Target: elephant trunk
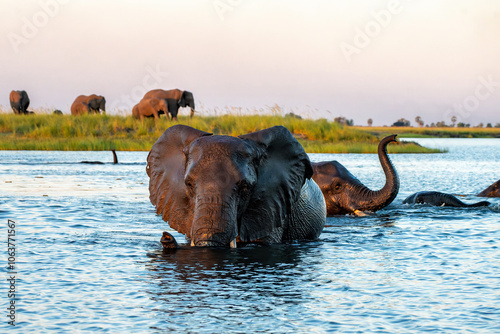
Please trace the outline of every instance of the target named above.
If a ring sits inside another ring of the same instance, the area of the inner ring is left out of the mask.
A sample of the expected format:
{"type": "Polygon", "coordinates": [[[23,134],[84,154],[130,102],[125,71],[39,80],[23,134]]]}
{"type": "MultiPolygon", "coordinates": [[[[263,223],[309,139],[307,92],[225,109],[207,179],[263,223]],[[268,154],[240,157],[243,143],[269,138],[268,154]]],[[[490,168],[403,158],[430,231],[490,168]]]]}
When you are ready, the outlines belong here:
{"type": "Polygon", "coordinates": [[[398,135],[393,135],[386,137],[379,143],[378,150],[378,156],[386,178],[385,184],[383,188],[377,191],[373,191],[363,186],[359,191],[359,200],[356,206],[358,210],[375,212],[389,205],[396,197],[399,191],[400,184],[398,174],[387,153],[387,145],[392,142],[397,142],[396,137],[398,135]]]}
{"type": "Polygon", "coordinates": [[[193,223],[191,229],[191,245],[200,247],[223,246],[237,247],[235,240],[238,234],[237,227],[237,215],[236,204],[234,200],[216,195],[208,194],[209,195],[197,196],[195,203],[193,223]]]}

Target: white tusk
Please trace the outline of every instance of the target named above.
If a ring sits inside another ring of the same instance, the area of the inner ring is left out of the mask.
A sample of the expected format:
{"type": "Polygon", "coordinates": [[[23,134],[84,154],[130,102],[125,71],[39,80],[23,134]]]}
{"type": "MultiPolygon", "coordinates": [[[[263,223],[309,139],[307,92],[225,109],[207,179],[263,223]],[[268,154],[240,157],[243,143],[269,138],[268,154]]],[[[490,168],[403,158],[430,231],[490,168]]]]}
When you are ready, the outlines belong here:
{"type": "Polygon", "coordinates": [[[237,248],[237,245],[236,238],[230,242],[230,247],[233,248],[237,248]]]}

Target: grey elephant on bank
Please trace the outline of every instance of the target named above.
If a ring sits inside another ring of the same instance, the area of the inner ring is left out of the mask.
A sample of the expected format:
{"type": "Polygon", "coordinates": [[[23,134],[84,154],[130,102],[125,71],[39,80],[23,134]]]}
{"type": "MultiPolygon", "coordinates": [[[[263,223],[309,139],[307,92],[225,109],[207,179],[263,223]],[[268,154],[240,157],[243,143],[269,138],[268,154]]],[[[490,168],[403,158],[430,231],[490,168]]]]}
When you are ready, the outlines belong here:
{"type": "Polygon", "coordinates": [[[491,203],[487,201],[483,201],[471,204],[467,204],[461,201],[453,195],[435,191],[421,191],[423,192],[418,192],[411,195],[404,200],[402,204],[429,204],[435,206],[465,207],[474,207],[487,206],[491,204],[491,203]]]}
{"type": "Polygon", "coordinates": [[[15,114],[30,114],[27,110],[28,107],[30,103],[30,100],[26,91],[22,90],[14,90],[10,92],[9,98],[11,107],[13,110],[15,114]]]}
{"type": "Polygon", "coordinates": [[[251,242],[258,242],[266,244],[279,243],[294,240],[313,240],[318,238],[326,222],[326,210],[324,198],[319,188],[311,178],[313,171],[308,157],[303,148],[286,128],[278,126],[237,137],[215,135],[182,125],[176,125],[166,130],[149,152],[146,170],[150,179],[149,184],[150,199],[157,211],[172,228],[185,235],[191,246],[235,246],[251,242]]]}
{"type": "Polygon", "coordinates": [[[88,96],[84,95],[78,96],[72,104],[71,107],[71,115],[80,115],[90,113],[95,113],[99,114],[101,109],[104,114],[106,111],[105,107],[106,101],[103,96],[93,94],[88,96]]]}
{"type": "Polygon", "coordinates": [[[144,117],[153,117],[158,120],[160,114],[166,114],[168,118],[168,108],[166,100],[162,99],[154,98],[144,98],[137,104],[133,107],[132,112],[133,117],[137,119],[144,119],[144,117]]]}
{"type": "Polygon", "coordinates": [[[314,172],[312,178],[319,186],[325,198],[328,216],[344,214],[349,214],[364,215],[365,212],[374,212],[388,206],[396,197],[399,191],[400,184],[398,175],[395,168],[387,154],[387,145],[392,142],[396,142],[396,135],[391,135],[381,140],[378,146],[378,156],[386,178],[385,186],[381,189],[376,191],[371,190],[364,185],[346,169],[343,165],[336,161],[318,162],[312,164],[314,172]]]}
{"type": "Polygon", "coordinates": [[[480,197],[500,197],[500,179],[482,191],[476,196],[480,197]]]}
{"type": "Polygon", "coordinates": [[[188,107],[191,109],[190,116],[193,117],[195,110],[195,105],[194,98],[192,93],[188,91],[182,91],[178,89],[166,90],[160,89],[156,89],[150,91],[145,94],[143,99],[154,98],[160,99],[164,99],[168,106],[168,112],[173,120],[177,120],[178,110],[181,107],[188,107]]]}

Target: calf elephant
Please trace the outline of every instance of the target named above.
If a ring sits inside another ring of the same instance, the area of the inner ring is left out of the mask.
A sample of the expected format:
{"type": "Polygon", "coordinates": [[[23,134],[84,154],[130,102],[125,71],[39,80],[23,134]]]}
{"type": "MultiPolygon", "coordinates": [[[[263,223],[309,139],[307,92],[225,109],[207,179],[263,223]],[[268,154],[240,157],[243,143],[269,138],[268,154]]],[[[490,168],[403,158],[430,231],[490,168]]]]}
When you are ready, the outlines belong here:
{"type": "Polygon", "coordinates": [[[144,95],[144,99],[149,98],[155,98],[164,99],[167,101],[169,112],[174,120],[177,120],[177,116],[179,107],[190,107],[191,110],[190,115],[192,117],[195,111],[195,107],[194,98],[192,93],[187,91],[182,91],[178,89],[168,90],[156,89],[148,92],[144,95]]]}
{"type": "Polygon", "coordinates": [[[15,114],[26,114],[30,113],[27,110],[27,109],[30,103],[30,100],[26,91],[22,90],[18,91],[14,90],[10,92],[9,98],[11,107],[13,110],[15,114]]]}
{"type": "Polygon", "coordinates": [[[498,180],[487,188],[480,192],[477,196],[482,197],[500,197],[500,180],[498,180]]]}
{"type": "Polygon", "coordinates": [[[487,206],[491,204],[487,201],[483,201],[471,204],[467,204],[461,201],[453,195],[435,191],[424,191],[415,193],[408,197],[403,201],[403,204],[428,204],[436,206],[466,207],[474,207],[487,206]]]}
{"type": "Polygon", "coordinates": [[[398,193],[400,184],[398,175],[395,168],[389,158],[387,152],[387,145],[392,142],[396,142],[396,135],[391,135],[381,140],[378,146],[378,156],[386,177],[386,181],[384,187],[377,191],[372,191],[364,185],[346,169],[343,165],[336,161],[319,162],[312,164],[314,172],[312,177],[319,186],[325,198],[328,216],[343,214],[349,214],[364,215],[365,211],[373,212],[381,209],[387,206],[395,199],[398,193]]]}
{"type": "Polygon", "coordinates": [[[105,97],[93,94],[88,96],[84,95],[81,95],[77,97],[71,106],[71,115],[80,115],[86,111],[81,105],[83,103],[87,105],[86,113],[100,113],[101,109],[105,114],[105,106],[106,102],[105,97]]]}
{"type": "Polygon", "coordinates": [[[133,107],[132,112],[133,117],[141,120],[145,117],[153,117],[158,120],[160,114],[166,114],[168,119],[168,108],[166,100],[162,99],[154,98],[144,98],[137,104],[133,107]]]}
{"type": "Polygon", "coordinates": [[[227,246],[236,247],[237,243],[258,242],[268,244],[296,240],[313,240],[319,237],[326,220],[325,201],[319,188],[311,178],[313,171],[308,157],[302,147],[286,128],[278,126],[237,137],[214,135],[183,125],[176,125],[166,130],[153,146],[147,158],[147,173],[150,179],[149,184],[150,199],[157,211],[172,228],[185,235],[191,246],[227,246]]]}

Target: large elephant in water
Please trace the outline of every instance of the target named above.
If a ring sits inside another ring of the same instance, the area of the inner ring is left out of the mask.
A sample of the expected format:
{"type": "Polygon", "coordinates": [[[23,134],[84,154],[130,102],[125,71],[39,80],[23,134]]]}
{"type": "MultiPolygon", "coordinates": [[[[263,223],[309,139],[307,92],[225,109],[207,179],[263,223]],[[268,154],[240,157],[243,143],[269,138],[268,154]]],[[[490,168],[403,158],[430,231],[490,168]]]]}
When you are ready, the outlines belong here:
{"type": "Polygon", "coordinates": [[[77,97],[71,106],[71,115],[80,115],[85,112],[85,108],[87,111],[87,113],[100,113],[101,109],[105,114],[105,106],[106,102],[105,97],[94,94],[88,96],[84,95],[81,95],[77,97]],[[82,106],[83,103],[86,107],[82,106]]]}
{"type": "Polygon", "coordinates": [[[500,197],[500,180],[498,180],[487,188],[480,192],[477,196],[482,197],[500,197]]]}
{"type": "Polygon", "coordinates": [[[195,111],[195,105],[194,98],[192,93],[187,91],[182,91],[178,89],[166,90],[160,89],[156,89],[148,92],[144,95],[144,99],[151,98],[165,99],[168,105],[169,112],[174,120],[177,120],[178,111],[179,107],[190,107],[191,110],[190,115],[192,117],[195,111]]]}
{"type": "Polygon", "coordinates": [[[11,107],[13,110],[15,114],[26,114],[30,113],[27,110],[27,109],[30,103],[30,100],[27,93],[23,90],[18,91],[12,90],[9,96],[9,98],[11,107]]]}
{"type": "Polygon", "coordinates": [[[185,235],[192,246],[227,246],[236,247],[237,243],[258,242],[268,244],[294,240],[313,240],[318,238],[326,221],[325,201],[319,188],[311,178],[313,171],[308,157],[303,148],[286,128],[278,126],[237,137],[214,135],[183,125],[176,125],[166,130],[151,149],[147,158],[147,173],[150,179],[149,184],[150,199],[157,211],[172,228],[185,235]]]}
{"type": "Polygon", "coordinates": [[[133,107],[132,112],[133,117],[137,119],[144,119],[144,117],[153,117],[158,120],[160,114],[166,114],[168,119],[168,108],[166,100],[162,99],[154,98],[144,98],[137,104],[133,107]]]}
{"type": "Polygon", "coordinates": [[[435,191],[421,191],[423,192],[418,192],[411,195],[404,200],[402,204],[427,204],[435,206],[465,207],[474,207],[487,206],[491,204],[490,202],[484,201],[479,202],[471,204],[467,204],[461,201],[453,195],[435,191]]]}
{"type": "Polygon", "coordinates": [[[346,169],[343,165],[336,161],[318,162],[312,164],[314,172],[312,178],[319,186],[325,198],[328,216],[343,214],[350,214],[363,215],[366,211],[374,212],[383,208],[390,204],[396,197],[398,193],[400,184],[398,175],[394,167],[387,154],[387,145],[392,142],[396,142],[396,135],[391,135],[381,140],[378,146],[378,153],[379,159],[386,177],[386,181],[384,187],[377,191],[372,191],[364,185],[346,169]]]}

